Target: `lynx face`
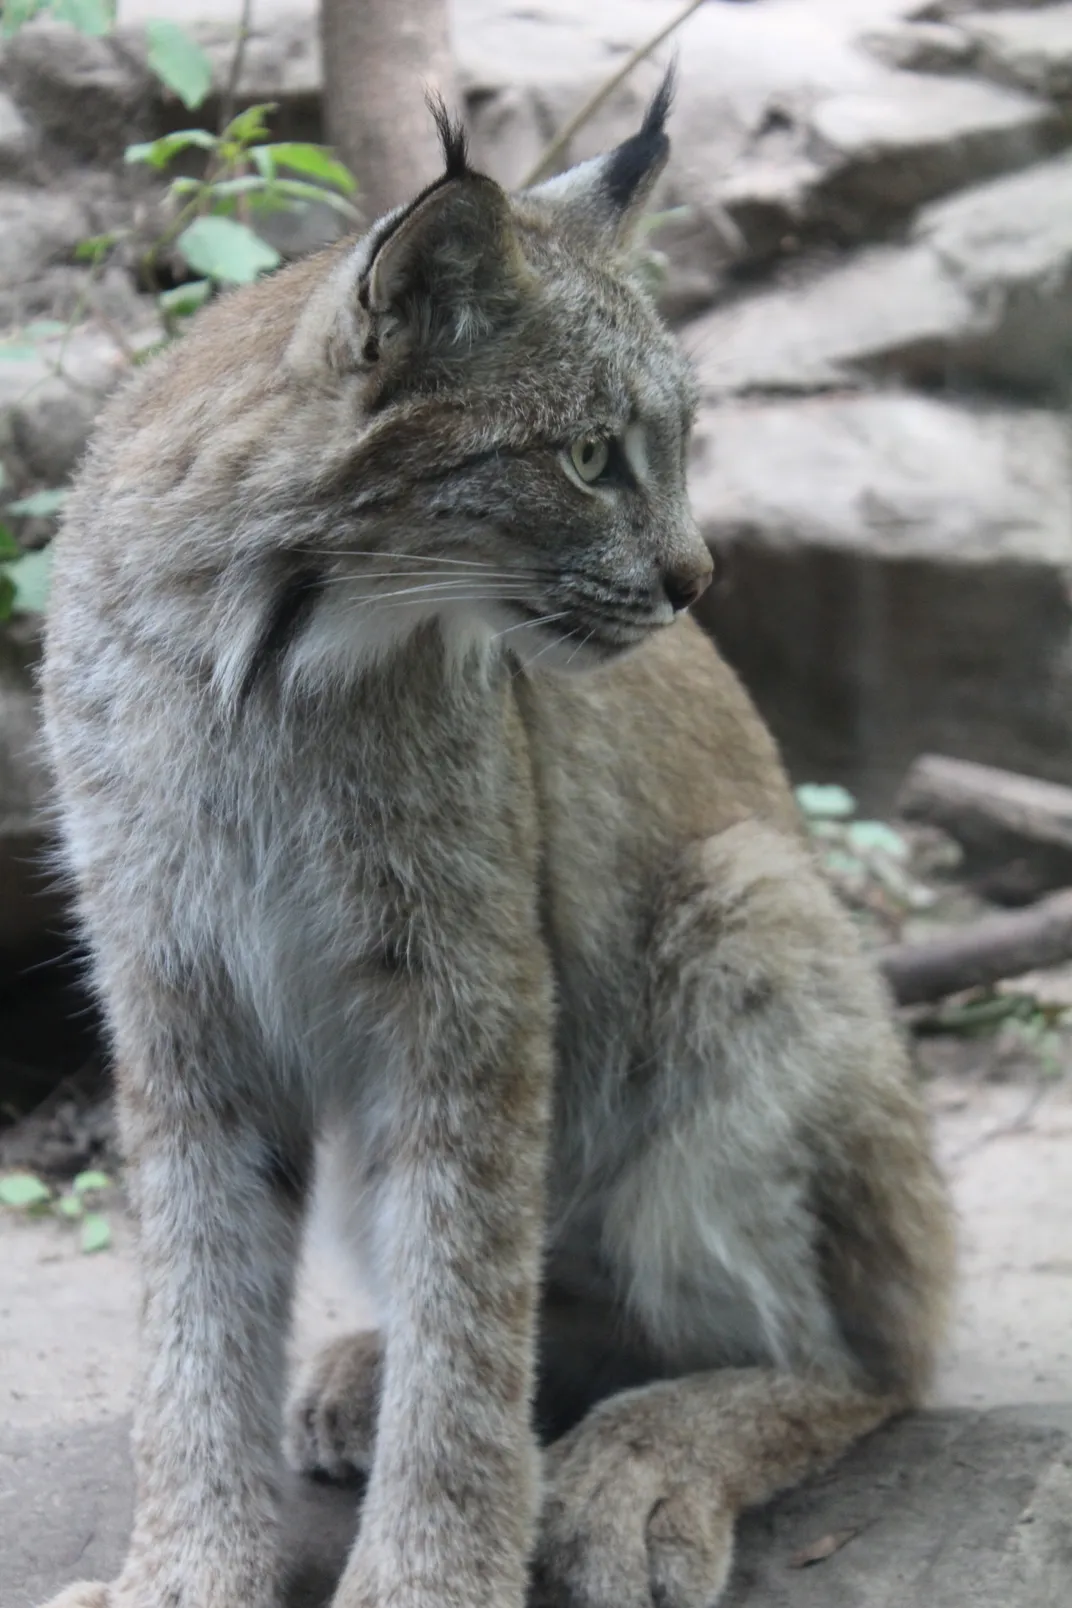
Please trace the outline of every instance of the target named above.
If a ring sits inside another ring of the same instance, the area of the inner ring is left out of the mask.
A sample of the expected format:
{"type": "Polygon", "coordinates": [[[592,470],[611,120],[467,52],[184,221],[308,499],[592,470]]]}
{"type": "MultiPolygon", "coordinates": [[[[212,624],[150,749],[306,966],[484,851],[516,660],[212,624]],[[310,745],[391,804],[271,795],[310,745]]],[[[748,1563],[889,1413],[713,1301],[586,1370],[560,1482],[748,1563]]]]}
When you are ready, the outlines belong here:
{"type": "Polygon", "coordinates": [[[298,362],[318,343],[337,382],[357,384],[364,419],[335,483],[350,516],[331,536],[337,556],[329,571],[331,635],[346,635],[346,599],[364,651],[379,651],[431,614],[468,640],[501,641],[523,660],[576,668],[633,647],[696,599],[710,578],[711,562],[689,510],[685,480],[686,441],[694,402],[689,368],[629,269],[630,238],[641,208],[667,157],[665,89],[654,103],[639,134],[615,151],[514,199],[468,166],[463,137],[441,118],[447,172],[412,204],[385,219],[340,267],[294,338],[298,362]]]}

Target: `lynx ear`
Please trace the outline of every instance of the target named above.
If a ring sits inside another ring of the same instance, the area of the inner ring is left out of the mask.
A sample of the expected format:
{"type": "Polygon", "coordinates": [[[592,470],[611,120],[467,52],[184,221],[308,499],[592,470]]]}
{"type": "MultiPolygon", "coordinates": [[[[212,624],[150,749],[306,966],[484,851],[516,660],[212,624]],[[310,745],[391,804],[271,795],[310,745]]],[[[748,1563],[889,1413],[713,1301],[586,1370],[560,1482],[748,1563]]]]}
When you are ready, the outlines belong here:
{"type": "Polygon", "coordinates": [[[509,199],[497,183],[469,168],[464,133],[451,121],[441,103],[432,106],[439,128],[445,156],[445,174],[412,202],[384,219],[368,245],[365,266],[357,285],[358,302],[369,323],[366,357],[377,355],[378,343],[408,338],[408,346],[468,342],[489,330],[515,306],[526,269],[512,224],[509,199]]]}
{"type": "Polygon", "coordinates": [[[607,154],[583,163],[525,192],[525,196],[550,207],[562,228],[605,250],[627,250],[648,198],[669,157],[670,143],[664,129],[674,94],[675,68],[672,64],[647,109],[639,132],[607,154]]]}

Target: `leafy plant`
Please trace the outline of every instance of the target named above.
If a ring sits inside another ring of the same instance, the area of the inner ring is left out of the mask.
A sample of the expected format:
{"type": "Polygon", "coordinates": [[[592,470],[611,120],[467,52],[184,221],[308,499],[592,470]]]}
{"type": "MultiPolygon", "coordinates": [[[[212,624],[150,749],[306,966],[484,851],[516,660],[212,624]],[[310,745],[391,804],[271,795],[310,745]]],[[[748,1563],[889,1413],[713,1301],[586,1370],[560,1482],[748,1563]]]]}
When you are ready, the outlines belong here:
{"type": "Polygon", "coordinates": [[[78,1225],[80,1245],[84,1253],[91,1254],[107,1249],[112,1243],[111,1225],[105,1213],[100,1209],[101,1199],[111,1191],[113,1184],[108,1174],[97,1170],[88,1170],[76,1175],[68,1191],[55,1191],[38,1176],[28,1171],[12,1172],[0,1178],[0,1205],[29,1216],[52,1216],[62,1221],[78,1225]]]}
{"type": "Polygon", "coordinates": [[[899,911],[921,911],[935,904],[936,894],[910,874],[910,848],[904,837],[885,822],[855,818],[857,804],[852,794],[838,784],[810,784],[797,786],[796,797],[829,875],[851,904],[869,904],[868,894],[875,889],[899,911]]]}
{"type": "MultiPolygon", "coordinates": [[[[223,117],[219,133],[195,126],[127,147],[123,160],[162,173],[179,159],[202,158],[202,172],[172,177],[164,199],[166,222],[155,239],[139,239],[134,225],[83,240],[74,256],[99,274],[118,249],[136,249],[144,282],[155,288],[162,340],[172,339],[221,287],[251,282],[280,264],[279,253],[255,230],[255,220],[270,212],[293,209],[314,201],[329,205],[349,219],[357,216],[350,199],[357,185],[346,167],[324,148],[312,143],[270,140],[268,122],[273,104],[259,104],[223,117]],[[181,280],[170,288],[160,288],[164,277],[181,280]]],[[[176,22],[153,20],[147,23],[148,64],[160,83],[192,112],[204,103],[213,85],[212,64],[200,46],[176,22]]],[[[0,623],[16,612],[41,610],[46,602],[50,560],[47,548],[24,552],[9,526],[0,521],[0,623]]],[[[9,36],[36,16],[47,15],[96,37],[108,33],[116,20],[114,0],[4,0],[1,32],[9,36]]],[[[67,322],[40,319],[0,343],[0,362],[39,361],[43,342],[59,339],[59,353],[49,359],[49,374],[62,374],[66,344],[91,299],[88,286],[67,322]]],[[[6,505],[6,514],[19,518],[51,518],[61,509],[64,491],[47,487],[6,505]]],[[[230,79],[235,85],[248,28],[244,19],[239,28],[230,79]]],[[[135,362],[148,353],[126,355],[135,362]]]]}
{"type": "MultiPolygon", "coordinates": [[[[24,551],[7,524],[0,521],[0,623],[16,612],[34,612],[43,609],[47,593],[51,556],[48,549],[24,551]]],[[[58,509],[65,495],[61,489],[35,494],[6,504],[6,512],[22,517],[51,515],[58,509]]],[[[0,490],[5,482],[5,472],[0,464],[0,490]]]]}

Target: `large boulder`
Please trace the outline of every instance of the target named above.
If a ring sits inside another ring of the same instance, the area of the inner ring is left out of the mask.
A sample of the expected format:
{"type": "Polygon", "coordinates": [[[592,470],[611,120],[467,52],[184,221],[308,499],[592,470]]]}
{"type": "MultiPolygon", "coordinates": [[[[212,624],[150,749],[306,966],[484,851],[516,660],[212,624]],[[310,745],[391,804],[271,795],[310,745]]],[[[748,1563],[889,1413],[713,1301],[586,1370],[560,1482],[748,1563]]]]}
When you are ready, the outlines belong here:
{"type": "Polygon", "coordinates": [[[1049,412],[899,395],[823,395],[797,400],[729,402],[704,408],[696,428],[691,477],[696,514],[719,559],[719,580],[700,605],[700,616],[745,678],[800,778],[839,777],[871,807],[888,807],[906,767],[921,749],[978,759],[1072,782],[1072,438],[1063,419],[1049,412]]]}

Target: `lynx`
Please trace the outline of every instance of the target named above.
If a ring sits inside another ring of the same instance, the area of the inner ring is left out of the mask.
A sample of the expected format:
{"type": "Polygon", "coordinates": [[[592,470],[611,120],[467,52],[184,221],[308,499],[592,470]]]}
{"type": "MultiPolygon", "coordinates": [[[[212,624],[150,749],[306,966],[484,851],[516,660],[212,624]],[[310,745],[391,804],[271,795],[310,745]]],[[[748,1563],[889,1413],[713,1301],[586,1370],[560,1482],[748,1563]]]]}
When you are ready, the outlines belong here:
{"type": "Polygon", "coordinates": [[[304,1471],[369,1476],[358,1534],[335,1608],[519,1608],[524,1598],[585,1608],[710,1608],[730,1572],[735,1515],[822,1465],[925,1390],[951,1275],[949,1217],[921,1109],[881,987],[813,861],[770,735],[688,610],[712,572],[685,490],[693,380],[634,272],[635,225],[668,153],[666,83],[635,135],[610,153],[513,198],[470,166],[463,135],[439,108],[443,176],[368,232],[221,299],[113,401],[85,462],[58,542],[44,686],[66,846],[113,1046],[143,1278],[134,1536],[117,1582],[69,1587],[61,1608],[274,1608],[281,1589],[276,1507],[281,1440],[304,1471]],[[317,1156],[380,1327],[329,1346],[285,1405],[284,1352],[303,1212],[317,1156]]]}

